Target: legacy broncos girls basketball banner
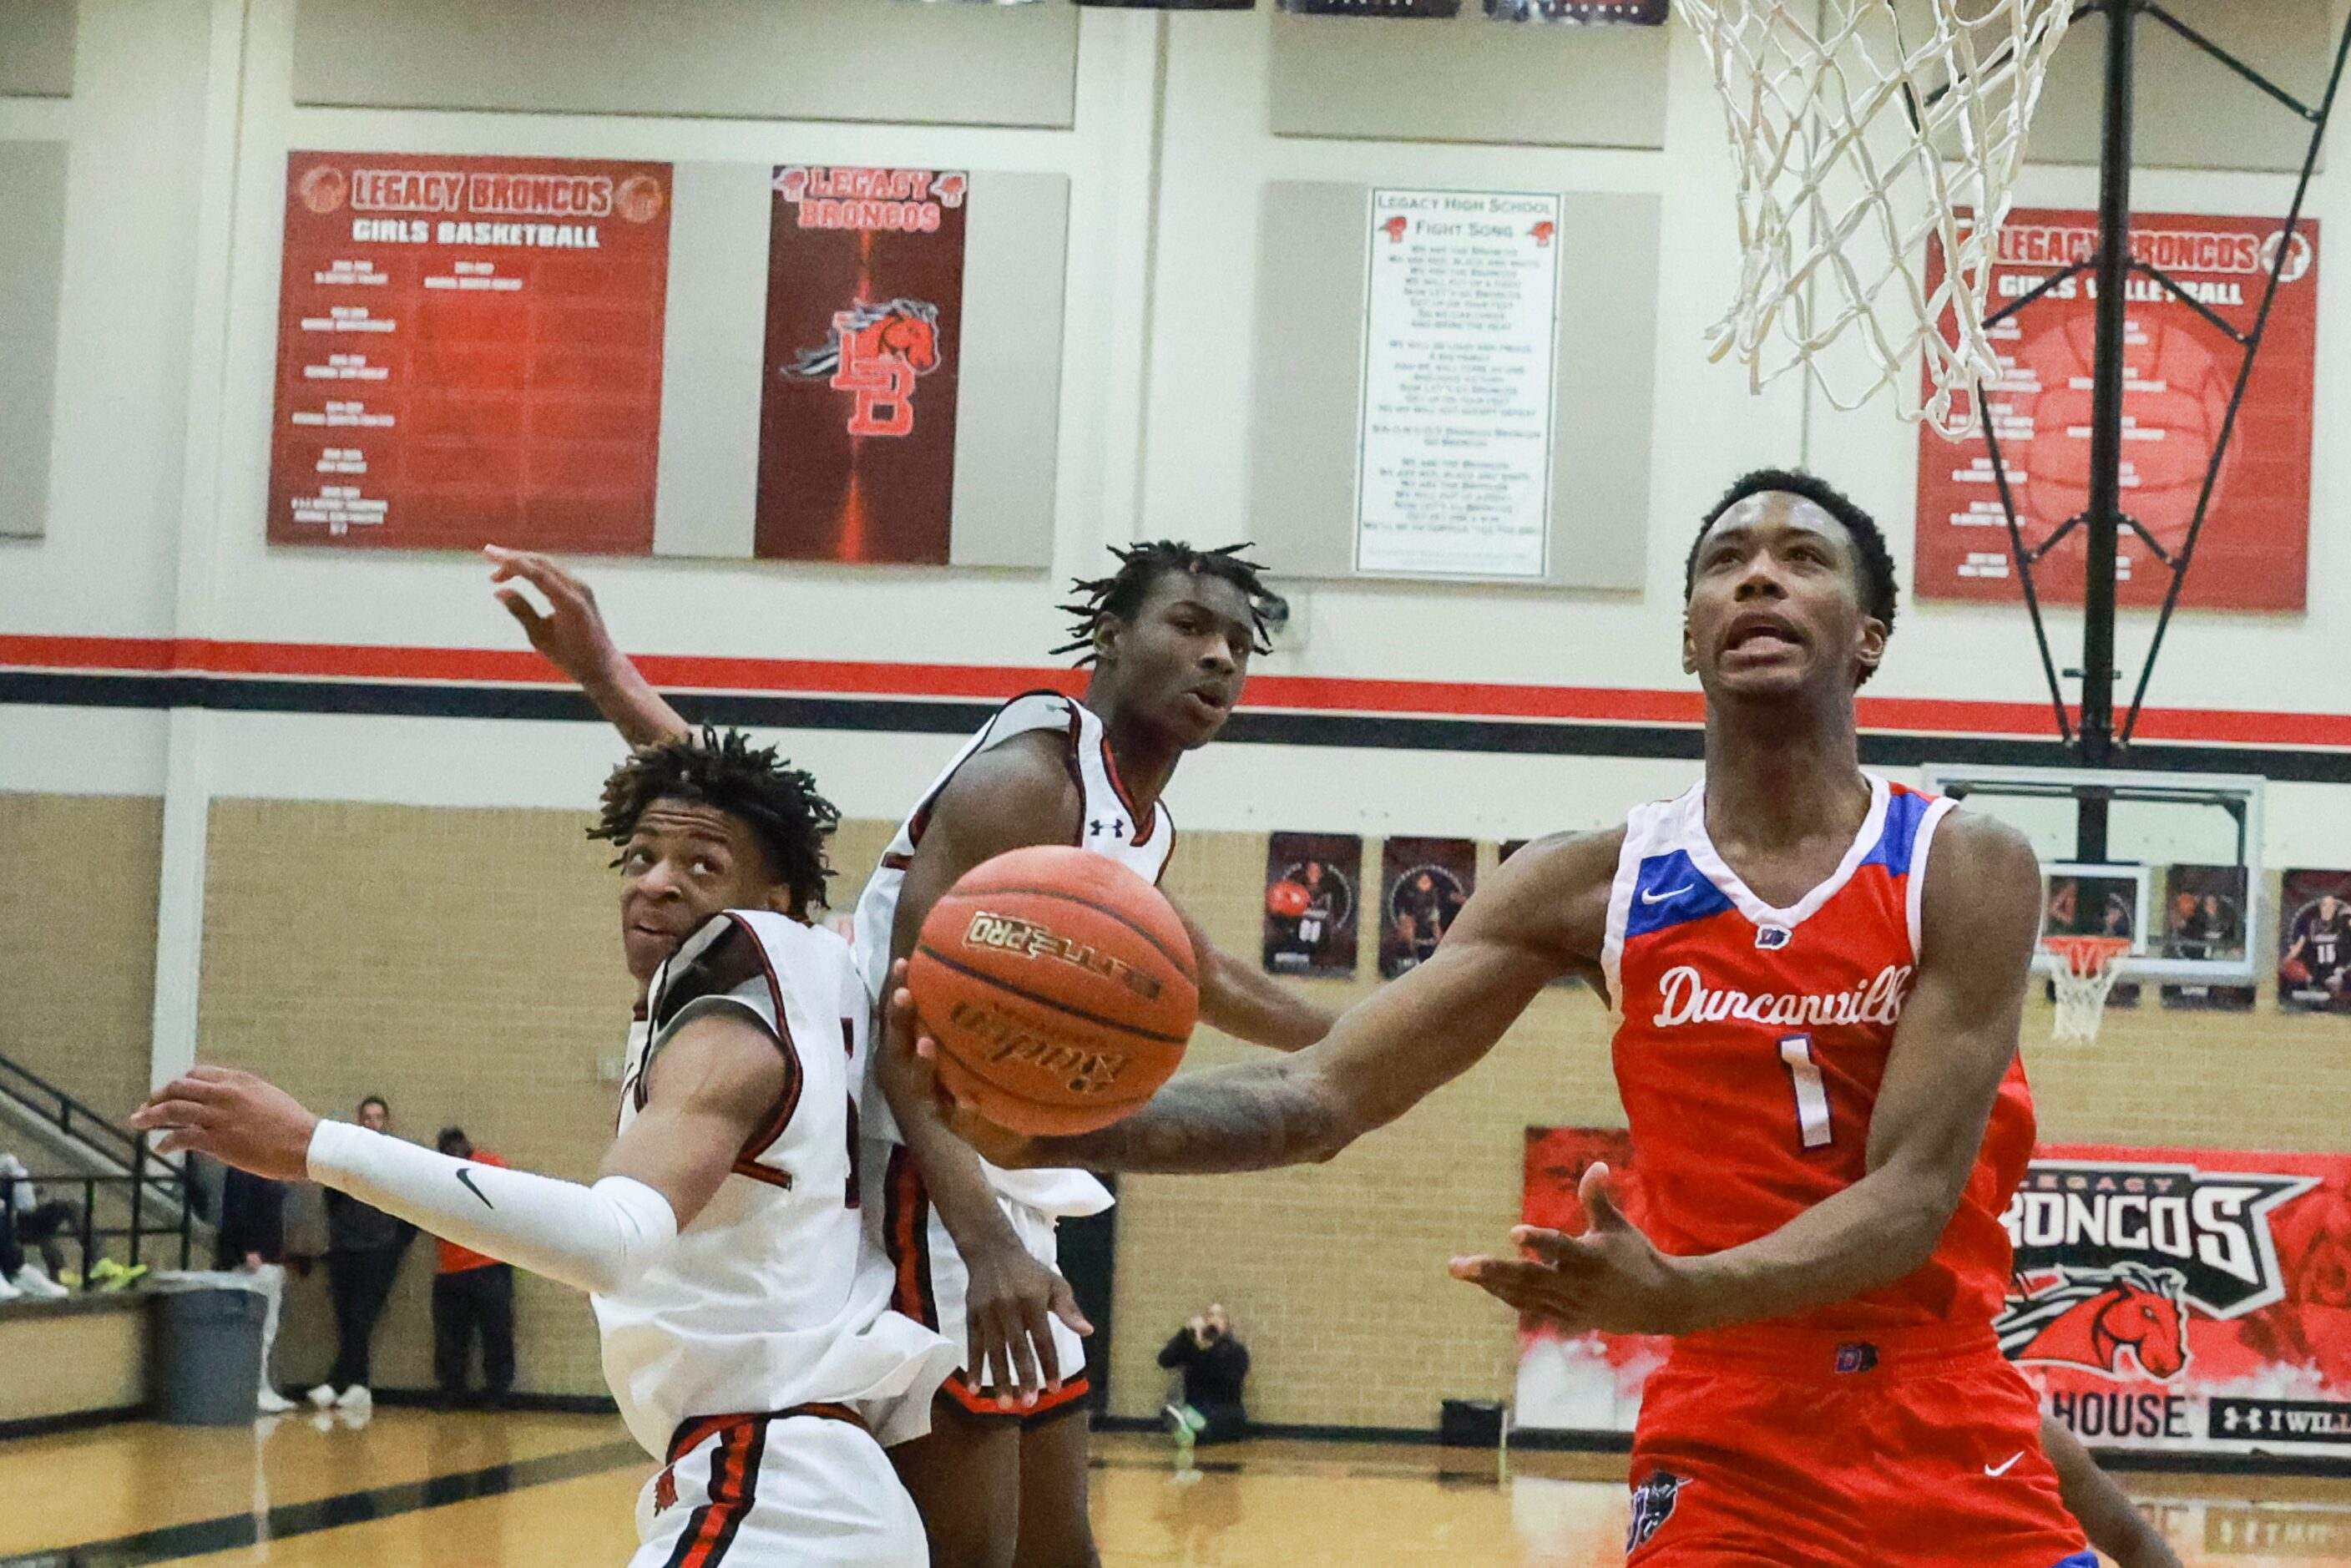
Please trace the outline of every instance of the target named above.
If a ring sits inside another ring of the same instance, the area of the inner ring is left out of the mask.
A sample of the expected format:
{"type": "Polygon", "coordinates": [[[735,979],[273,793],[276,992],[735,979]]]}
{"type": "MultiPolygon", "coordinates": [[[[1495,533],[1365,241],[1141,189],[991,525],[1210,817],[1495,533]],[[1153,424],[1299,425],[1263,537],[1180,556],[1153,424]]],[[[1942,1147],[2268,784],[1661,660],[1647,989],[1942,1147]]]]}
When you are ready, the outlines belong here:
{"type": "MultiPolygon", "coordinates": [[[[2003,1218],[2016,1249],[2016,1273],[1998,1332],[2004,1350],[2041,1390],[2044,1410],[2092,1446],[2213,1452],[2274,1451],[2351,1458],[2351,1155],[2043,1145],[2003,1218]]],[[[1629,1431],[1638,1412],[1640,1385],[1668,1348],[1666,1340],[1593,1334],[1571,1336],[1522,1322],[1516,1420],[1522,1427],[1629,1431]]],[[[1628,1134],[1620,1129],[1529,1128],[1522,1215],[1526,1223],[1575,1233],[1585,1224],[1575,1186],[1592,1162],[1607,1162],[1625,1216],[1641,1224],[1644,1206],[1628,1134]]]]}

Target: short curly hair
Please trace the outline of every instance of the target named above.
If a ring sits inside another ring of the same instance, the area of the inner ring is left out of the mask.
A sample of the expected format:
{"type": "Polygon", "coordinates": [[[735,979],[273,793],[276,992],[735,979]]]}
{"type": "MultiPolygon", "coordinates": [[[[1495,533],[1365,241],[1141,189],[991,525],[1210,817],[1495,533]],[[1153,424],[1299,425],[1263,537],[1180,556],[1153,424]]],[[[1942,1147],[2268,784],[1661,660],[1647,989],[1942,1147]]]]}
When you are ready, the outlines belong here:
{"type": "Polygon", "coordinates": [[[1216,577],[1237,587],[1249,602],[1253,649],[1258,653],[1271,652],[1263,610],[1269,592],[1259,576],[1266,569],[1243,554],[1253,547],[1246,542],[1203,550],[1182,541],[1160,540],[1138,545],[1130,549],[1110,547],[1121,564],[1112,575],[1099,579],[1072,580],[1081,600],[1060,607],[1073,617],[1071,642],[1051,650],[1054,655],[1080,653],[1079,666],[1092,664],[1096,633],[1108,620],[1132,621],[1154,583],[1165,573],[1216,577]]]}
{"type": "Polygon", "coordinates": [[[1738,478],[1706,514],[1686,557],[1685,601],[1693,590],[1699,549],[1712,526],[1733,507],[1754,495],[1774,492],[1789,493],[1812,502],[1836,520],[1846,530],[1855,547],[1860,601],[1865,612],[1891,632],[1896,620],[1898,599],[1898,574],[1884,537],[1874,518],[1833,486],[1813,475],[1796,470],[1768,468],[1752,471],[1738,478]]]}
{"type": "Polygon", "coordinates": [[[756,747],[743,731],[705,728],[696,736],[682,736],[638,749],[613,771],[604,785],[600,817],[588,830],[589,838],[626,845],[646,810],[659,800],[682,800],[706,806],[741,820],[758,841],[789,893],[795,915],[825,903],[831,874],[825,847],[840,821],[839,810],[817,791],[814,777],[780,758],[776,748],[756,747]]]}

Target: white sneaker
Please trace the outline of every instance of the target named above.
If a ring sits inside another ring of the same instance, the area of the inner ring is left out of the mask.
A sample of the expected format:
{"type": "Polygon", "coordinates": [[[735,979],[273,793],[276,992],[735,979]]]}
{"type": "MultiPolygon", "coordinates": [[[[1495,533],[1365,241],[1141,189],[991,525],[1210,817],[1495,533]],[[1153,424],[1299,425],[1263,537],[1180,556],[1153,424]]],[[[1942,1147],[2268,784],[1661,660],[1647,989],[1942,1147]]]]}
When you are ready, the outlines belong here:
{"type": "Polygon", "coordinates": [[[26,1264],[16,1275],[13,1284],[25,1296],[40,1299],[62,1299],[72,1293],[53,1281],[37,1265],[26,1264]]]}
{"type": "Polygon", "coordinates": [[[0,1303],[22,1299],[26,1293],[4,1277],[0,1277],[0,1303]]]}
{"type": "Polygon", "coordinates": [[[288,1399],[273,1387],[264,1386],[259,1390],[256,1405],[258,1411],[270,1415],[281,1415],[298,1408],[296,1402],[288,1399]]]}
{"type": "Polygon", "coordinates": [[[363,1385],[354,1385],[345,1390],[334,1402],[336,1409],[348,1413],[361,1415],[371,1411],[372,1402],[371,1390],[363,1385]]]}
{"type": "Polygon", "coordinates": [[[322,1384],[308,1390],[307,1398],[313,1406],[322,1411],[332,1407],[337,1400],[337,1391],[329,1385],[322,1384]]]}

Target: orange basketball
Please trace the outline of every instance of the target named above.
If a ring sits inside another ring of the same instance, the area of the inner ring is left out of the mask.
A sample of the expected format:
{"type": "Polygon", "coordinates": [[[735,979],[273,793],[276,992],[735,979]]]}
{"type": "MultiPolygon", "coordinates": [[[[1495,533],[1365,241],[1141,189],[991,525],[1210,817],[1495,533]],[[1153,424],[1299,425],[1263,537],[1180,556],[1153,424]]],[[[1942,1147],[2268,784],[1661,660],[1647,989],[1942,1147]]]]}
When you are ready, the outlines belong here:
{"type": "Polygon", "coordinates": [[[909,964],[909,982],[924,1027],[939,1046],[938,1072],[948,1090],[999,1125],[1035,1136],[1082,1133],[1105,1125],[1134,1111],[1176,1071],[1197,1017],[1196,960],[1184,925],[1168,901],[1142,878],[1105,857],[1071,847],[1040,846],[1007,852],[968,872],[930,911],[909,964]]]}
{"type": "Polygon", "coordinates": [[[1267,906],[1270,913],[1281,918],[1295,918],[1304,915],[1311,904],[1311,895],[1307,888],[1296,882],[1285,880],[1270,884],[1267,890],[1267,906]]]}

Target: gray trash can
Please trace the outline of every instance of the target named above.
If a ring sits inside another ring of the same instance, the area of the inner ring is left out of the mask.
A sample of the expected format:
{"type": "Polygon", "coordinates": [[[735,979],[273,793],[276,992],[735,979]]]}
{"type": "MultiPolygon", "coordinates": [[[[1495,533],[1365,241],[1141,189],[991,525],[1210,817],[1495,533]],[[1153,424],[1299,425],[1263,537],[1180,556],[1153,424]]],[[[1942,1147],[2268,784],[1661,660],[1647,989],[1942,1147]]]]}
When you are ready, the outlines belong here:
{"type": "Polygon", "coordinates": [[[173,1291],[155,1298],[155,1351],[152,1386],[157,1420],[169,1425],[246,1426],[256,1419],[266,1299],[256,1291],[232,1288],[173,1291]]]}

